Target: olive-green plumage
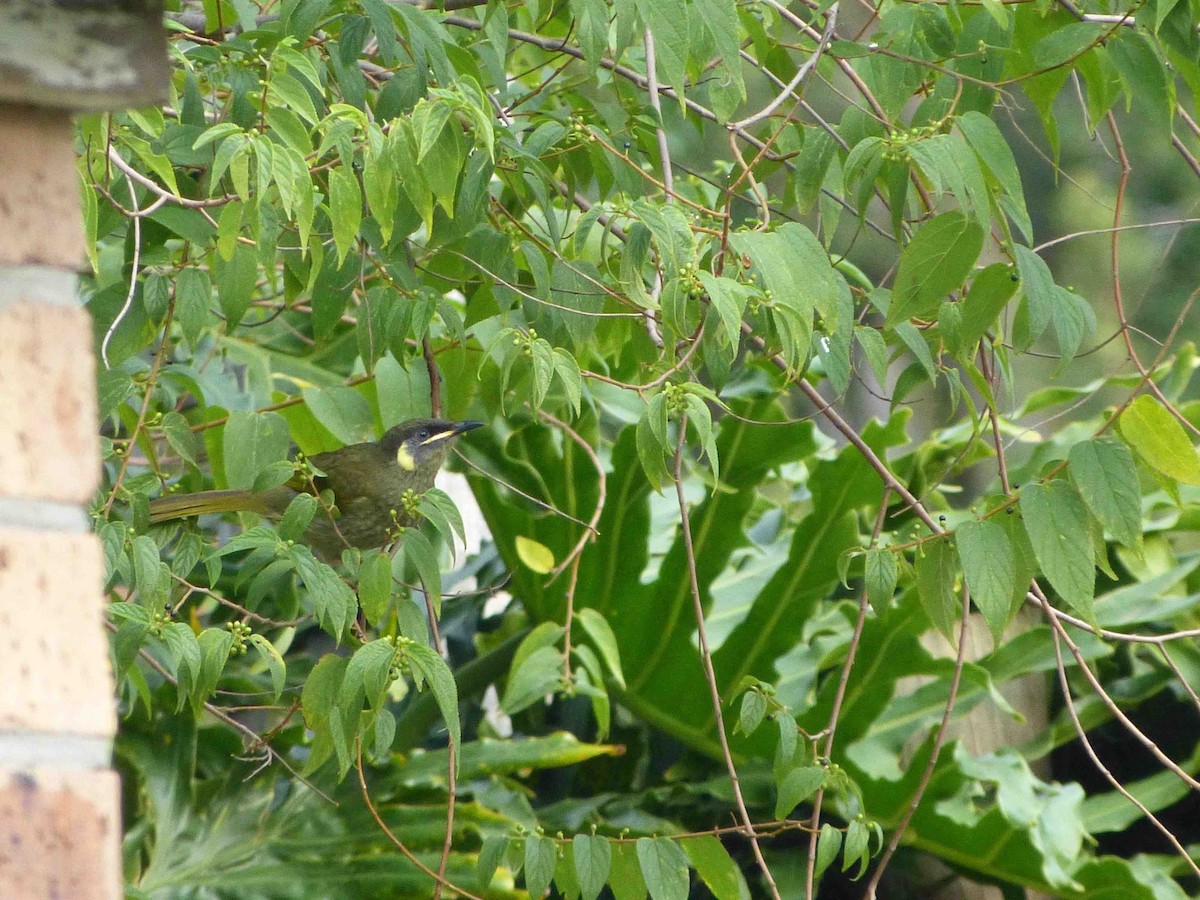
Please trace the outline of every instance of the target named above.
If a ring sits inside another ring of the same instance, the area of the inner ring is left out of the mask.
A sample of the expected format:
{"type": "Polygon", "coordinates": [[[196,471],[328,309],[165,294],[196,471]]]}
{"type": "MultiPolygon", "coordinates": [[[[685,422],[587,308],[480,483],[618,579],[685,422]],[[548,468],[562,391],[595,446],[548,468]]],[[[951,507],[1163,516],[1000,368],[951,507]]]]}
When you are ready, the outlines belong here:
{"type": "MultiPolygon", "coordinates": [[[[431,487],[455,437],[484,423],[470,421],[460,422],[418,418],[400,424],[387,431],[379,441],[355,444],[311,457],[312,465],[321,473],[312,480],[323,497],[332,497],[333,515],[320,508],[303,535],[305,541],[320,557],[336,561],[347,546],[368,548],[384,546],[396,525],[411,525],[404,513],[403,496],[408,489],[420,494],[431,487]]],[[[300,491],[311,493],[313,485],[298,477],[278,487],[263,491],[239,490],[210,491],[158,498],[150,503],[151,523],[208,513],[249,511],[277,520],[300,491]]]]}

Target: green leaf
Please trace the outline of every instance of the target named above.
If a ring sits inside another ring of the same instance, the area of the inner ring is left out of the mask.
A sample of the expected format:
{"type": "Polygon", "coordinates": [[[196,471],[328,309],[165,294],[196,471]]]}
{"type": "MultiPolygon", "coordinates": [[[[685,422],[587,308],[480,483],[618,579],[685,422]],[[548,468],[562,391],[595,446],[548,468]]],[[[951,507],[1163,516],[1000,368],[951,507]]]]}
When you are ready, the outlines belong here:
{"type": "Polygon", "coordinates": [[[586,62],[594,70],[598,69],[601,60],[607,48],[609,27],[608,18],[608,6],[605,0],[570,0],[569,4],[575,27],[578,33],[578,41],[586,62]]]}
{"type": "Polygon", "coordinates": [[[988,521],[966,521],[955,530],[957,547],[965,580],[976,606],[982,613],[990,629],[995,645],[999,645],[1012,616],[1015,566],[1012,546],[1004,529],[998,524],[988,521]]]}
{"type": "Polygon", "coordinates": [[[209,323],[209,308],[212,297],[212,288],[210,279],[206,272],[190,267],[179,272],[176,278],[175,295],[175,313],[188,343],[194,347],[199,334],[209,323]]]}
{"type": "Polygon", "coordinates": [[[305,404],[316,419],[344,445],[374,440],[374,418],[370,404],[363,394],[353,388],[339,385],[325,388],[307,388],[302,391],[305,404]]]}
{"type": "Polygon", "coordinates": [[[402,564],[404,560],[410,561],[416,570],[429,602],[436,614],[440,616],[441,604],[441,576],[437,552],[427,537],[421,532],[410,527],[405,533],[401,543],[401,552],[397,554],[393,561],[393,574],[402,578],[402,573],[397,573],[396,567],[402,564]]]}
{"type": "Polygon", "coordinates": [[[286,664],[278,649],[267,638],[262,635],[256,633],[249,636],[249,643],[254,646],[263,662],[267,665],[271,680],[273,694],[272,703],[278,700],[286,683],[286,664]]]}
{"type": "Polygon", "coordinates": [[[286,509],[278,527],[279,536],[281,540],[300,540],[320,507],[319,501],[309,493],[298,493],[291,501],[286,509]]]}
{"type": "Polygon", "coordinates": [[[353,623],[358,609],[356,596],[331,567],[316,560],[308,548],[299,544],[287,547],[288,555],[300,577],[311,596],[316,617],[319,625],[338,641],[345,636],[353,623]]]}
{"type": "Polygon", "coordinates": [[[504,859],[509,848],[510,838],[505,834],[489,834],[484,836],[482,847],[478,855],[476,866],[476,873],[481,885],[489,885],[500,864],[504,859]]]}
{"type": "Polygon", "coordinates": [[[603,661],[605,666],[613,680],[623,689],[626,687],[621,664],[619,644],[611,627],[603,615],[595,609],[583,608],[577,611],[575,620],[581,625],[603,661]]]}
{"type": "Polygon", "coordinates": [[[714,276],[702,269],[698,276],[713,306],[717,310],[725,332],[725,336],[731,359],[736,357],[741,335],[740,331],[742,319],[749,295],[746,286],[732,279],[714,276]]]}
{"type": "Polygon", "coordinates": [[[749,900],[749,890],[740,871],[720,840],[715,835],[703,835],[696,837],[683,839],[679,842],[701,879],[717,900],[749,900]]]}
{"type": "Polygon", "coordinates": [[[554,646],[542,646],[523,660],[514,660],[514,667],[506,685],[501,704],[503,711],[512,715],[540,701],[547,695],[559,689],[562,683],[563,669],[562,654],[554,646]]]}
{"type": "Polygon", "coordinates": [[[223,442],[225,476],[228,486],[233,489],[252,489],[260,473],[273,463],[286,461],[290,445],[290,440],[286,421],[276,413],[256,413],[243,410],[236,410],[231,413],[224,429],[223,442]]]}
{"type": "Polygon", "coordinates": [[[842,872],[848,871],[857,861],[860,870],[852,877],[855,881],[865,872],[870,856],[869,850],[870,832],[866,824],[858,817],[849,822],[844,840],[844,848],[842,872]]]}
{"type": "Polygon", "coordinates": [[[379,551],[373,551],[365,556],[359,570],[359,601],[364,615],[372,626],[380,624],[390,607],[393,587],[392,562],[388,555],[379,551]]]}
{"type": "Polygon", "coordinates": [[[1087,510],[1079,494],[1068,481],[1058,479],[1045,485],[1035,484],[1026,486],[1021,490],[1020,507],[1026,531],[1040,567],[1053,588],[1066,603],[1090,622],[1094,621],[1093,601],[1095,582],[1095,558],[1087,510]]]}
{"type": "Polygon", "coordinates": [[[689,883],[687,857],[675,842],[666,838],[652,838],[642,837],[637,840],[636,845],[641,871],[652,900],[687,900],[689,883]]]}
{"type": "Polygon", "coordinates": [[[548,889],[552,880],[557,860],[557,850],[555,842],[551,839],[540,835],[530,835],[525,838],[524,871],[527,891],[531,897],[542,897],[548,889]]]}
{"type": "Polygon", "coordinates": [[[1142,394],[1122,414],[1119,421],[1121,433],[1147,465],[1163,475],[1185,484],[1200,485],[1200,460],[1187,434],[1176,418],[1151,394],[1142,394]]]}
{"type": "Polygon", "coordinates": [[[638,852],[634,844],[620,843],[615,846],[609,880],[609,884],[614,896],[614,900],[645,900],[647,893],[647,887],[641,871],[638,852]]]}
{"type": "Polygon", "coordinates": [[[515,539],[515,547],[518,557],[524,565],[534,572],[540,574],[547,574],[554,568],[555,560],[552,551],[542,543],[518,534],[515,539]]]}
{"type": "Polygon", "coordinates": [[[329,173],[329,209],[339,268],[349,253],[355,248],[362,217],[362,197],[357,176],[353,170],[348,167],[338,167],[329,173]]]}
{"type": "Polygon", "coordinates": [[[788,772],[779,786],[775,807],[775,815],[777,819],[787,818],[798,805],[813,796],[825,781],[826,771],[822,766],[795,768],[788,772]]]}
{"type": "Polygon", "coordinates": [[[167,575],[158,556],[158,546],[150,535],[140,534],[133,541],[133,582],[138,590],[138,602],[147,608],[161,608],[167,597],[170,586],[167,575]]]}
{"type": "Polygon", "coordinates": [[[595,900],[608,879],[612,860],[612,846],[606,838],[594,835],[576,834],[572,840],[575,872],[583,900],[595,900]]]}
{"type": "Polygon", "coordinates": [[[659,83],[673,86],[681,105],[683,104],[690,36],[689,5],[683,0],[635,0],[635,4],[642,19],[654,36],[657,55],[659,83]]]}
{"type": "Polygon", "coordinates": [[[233,250],[231,259],[226,263],[218,256],[215,267],[216,285],[221,308],[227,323],[227,330],[231,330],[240,323],[251,303],[258,274],[258,262],[254,251],[251,247],[238,243],[233,250]]]}
{"type": "Polygon", "coordinates": [[[162,638],[175,660],[175,670],[179,685],[179,706],[190,695],[200,674],[202,663],[202,651],[196,635],[189,625],[179,622],[172,622],[163,628],[162,638]]]}
{"type": "Polygon", "coordinates": [[[461,729],[458,705],[457,687],[453,676],[446,662],[437,652],[425,645],[411,643],[404,646],[404,652],[419,689],[423,683],[430,687],[450,736],[453,740],[456,748],[461,749],[461,729]]]}
{"type": "Polygon", "coordinates": [[[1020,284],[1025,300],[1026,327],[1020,335],[1014,328],[1014,339],[1020,349],[1028,348],[1044,331],[1051,320],[1054,305],[1059,301],[1059,290],[1047,265],[1033,250],[1018,244],[1013,247],[1020,278],[1020,284]]]}
{"type": "Polygon", "coordinates": [[[864,575],[868,601],[877,610],[881,610],[890,604],[895,591],[898,575],[898,566],[895,554],[887,549],[872,548],[866,551],[864,558],[864,575]]]}
{"type": "Polygon", "coordinates": [[[932,624],[953,644],[957,641],[960,605],[955,594],[955,579],[957,572],[957,559],[950,537],[940,537],[925,543],[919,548],[916,560],[916,569],[918,593],[922,605],[932,624]]]}
{"type": "Polygon", "coordinates": [[[233,642],[233,637],[231,633],[222,628],[209,628],[202,632],[198,637],[202,657],[198,676],[191,695],[194,715],[200,716],[204,704],[216,689],[219,680],[228,659],[233,642]]]}
{"type": "Polygon", "coordinates": [[[822,827],[818,838],[817,851],[815,865],[815,881],[819,882],[820,878],[836,858],[841,847],[842,839],[841,833],[836,827],[829,823],[825,823],[822,827]]]}
{"type": "Polygon", "coordinates": [[[171,410],[164,415],[160,427],[170,447],[186,462],[194,467],[198,467],[198,462],[203,450],[202,442],[192,430],[186,419],[180,414],[171,410]]]}
{"type": "Polygon", "coordinates": [[[999,316],[1016,290],[1018,281],[1013,278],[1011,267],[1001,263],[994,263],[977,273],[961,305],[962,314],[959,326],[959,341],[963,351],[970,352],[989,330],[995,328],[999,316]]]}
{"type": "Polygon", "coordinates": [[[738,729],[745,735],[749,736],[756,730],[763,720],[767,711],[767,700],[760,690],[749,690],[744,693],[739,714],[738,729]]]}
{"type": "Polygon", "coordinates": [[[959,288],[970,273],[982,249],[984,233],[980,225],[959,211],[952,211],[938,216],[922,225],[902,253],[886,321],[890,327],[915,317],[930,318],[949,294],[959,288]]]}
{"type": "Polygon", "coordinates": [[[1010,214],[1026,240],[1032,240],[1032,227],[1027,209],[1019,171],[1011,148],[992,119],[978,111],[970,110],[957,120],[956,125],[980,160],[999,185],[1011,204],[1010,214]]]}
{"type": "Polygon", "coordinates": [[[1089,510],[1116,540],[1130,549],[1136,549],[1142,541],[1140,492],[1132,452],[1122,441],[1112,437],[1100,437],[1078,443],[1071,448],[1069,455],[1069,471],[1072,479],[1089,510]]]}

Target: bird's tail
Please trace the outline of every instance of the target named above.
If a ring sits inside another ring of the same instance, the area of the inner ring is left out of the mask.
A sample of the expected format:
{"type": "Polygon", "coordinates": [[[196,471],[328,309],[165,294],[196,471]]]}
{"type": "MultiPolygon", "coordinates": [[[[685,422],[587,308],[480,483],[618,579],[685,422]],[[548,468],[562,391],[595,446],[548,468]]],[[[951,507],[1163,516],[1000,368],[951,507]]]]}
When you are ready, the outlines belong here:
{"type": "Polygon", "coordinates": [[[238,511],[265,512],[261,497],[258,492],[247,490],[215,490],[202,492],[160,497],[150,502],[150,520],[152,524],[174,519],[213,513],[238,511]]]}

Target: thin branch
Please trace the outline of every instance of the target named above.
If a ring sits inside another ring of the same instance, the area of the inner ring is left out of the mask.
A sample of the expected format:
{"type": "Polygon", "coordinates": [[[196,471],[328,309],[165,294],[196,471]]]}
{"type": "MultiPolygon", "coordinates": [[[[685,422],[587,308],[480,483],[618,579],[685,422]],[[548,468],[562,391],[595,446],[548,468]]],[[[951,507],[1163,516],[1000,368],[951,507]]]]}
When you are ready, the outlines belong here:
{"type": "Polygon", "coordinates": [[[607,477],[603,464],[595,451],[588,442],[566,423],[549,413],[538,409],[538,415],[546,421],[559,428],[573,440],[587,455],[597,475],[597,502],[591,518],[584,526],[585,530],[576,544],[560,564],[549,573],[547,584],[552,582],[570,565],[579,558],[588,542],[599,536],[597,526],[605,505],[607,493],[607,477]]]}
{"type": "Polygon", "coordinates": [[[1188,865],[1196,876],[1200,878],[1200,867],[1172,832],[1135,796],[1119,781],[1103,763],[1096,752],[1078,715],[1067,679],[1059,632],[1055,629],[1052,633],[1055,651],[1058,681],[1065,706],[1081,744],[1097,771],[1108,781],[1111,786],[1123,796],[1166,837],[1177,853],[1188,865]]]}
{"type": "Polygon", "coordinates": [[[383,820],[373,803],[366,782],[363,762],[361,736],[357,743],[356,766],[361,792],[369,812],[379,828],[397,849],[415,866],[434,880],[438,891],[444,887],[456,892],[467,900],[486,900],[449,881],[429,867],[404,845],[383,820]]]}
{"type": "Polygon", "coordinates": [[[935,736],[928,761],[907,809],[895,827],[892,835],[864,891],[864,900],[875,900],[877,887],[924,795],[932,778],[948,729],[958,692],[965,660],[970,612],[970,594],[964,584],[962,609],[958,639],[958,647],[953,674],[941,722],[935,736]]]}
{"type": "Polygon", "coordinates": [[[112,369],[108,357],[108,347],[115,332],[130,310],[135,296],[140,265],[141,247],[141,218],[139,214],[137,198],[132,178],[126,172],[125,179],[128,187],[133,214],[131,218],[133,231],[133,243],[131,269],[127,294],[124,303],[104,334],[101,344],[101,357],[106,369],[112,369]]]}
{"type": "Polygon", "coordinates": [[[754,826],[743,797],[737,771],[728,742],[723,719],[722,701],[713,666],[706,635],[705,616],[699,588],[694,545],[691,532],[689,513],[682,482],[682,460],[687,428],[687,418],[684,414],[679,425],[679,437],[675,447],[673,475],[688,566],[689,581],[697,630],[700,656],[709,689],[718,737],[744,834],[750,842],[755,859],[767,883],[772,899],[781,900],[780,893],[760,848],[754,826]]]}
{"type": "Polygon", "coordinates": [[[815,69],[831,40],[836,29],[839,7],[839,3],[835,2],[831,5],[826,13],[826,23],[815,50],[799,68],[792,80],[760,111],[731,124],[729,129],[738,130],[747,128],[771,116],[794,91],[798,89],[815,69]]]}
{"type": "MultiPolygon", "coordinates": [[[[860,592],[857,617],[841,672],[827,727],[822,755],[827,761],[832,757],[835,735],[841,709],[865,624],[869,605],[867,588],[865,582],[860,592]]],[[[823,785],[818,790],[813,800],[813,810],[811,818],[809,847],[806,865],[805,886],[805,899],[812,900],[815,896],[815,866],[820,829],[820,818],[825,790],[823,785]]],[[[884,487],[869,546],[873,548],[877,545],[886,516],[891,488],[884,487]]]]}

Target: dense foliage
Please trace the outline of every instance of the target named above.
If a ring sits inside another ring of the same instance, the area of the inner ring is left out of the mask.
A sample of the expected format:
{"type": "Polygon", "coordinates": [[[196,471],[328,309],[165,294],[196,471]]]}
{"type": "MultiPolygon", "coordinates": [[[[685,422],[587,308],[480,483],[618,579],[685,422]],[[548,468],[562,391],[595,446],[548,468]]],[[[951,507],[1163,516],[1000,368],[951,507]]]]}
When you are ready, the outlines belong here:
{"type": "Polygon", "coordinates": [[[1123,229],[1168,220],[1199,171],[1192,93],[1200,86],[1199,8],[1192,0],[836,3],[765,0],[448,0],[437,8],[382,0],[211,0],[167,14],[174,79],[166,107],[81,120],[78,140],[93,271],[85,286],[96,329],[107,482],[93,510],[109,569],[111,647],[121,695],[128,896],[138,898],[541,897],[625,898],[914,896],[945,875],[1064,897],[1182,898],[1199,887],[1194,773],[1200,769],[1197,405],[1186,400],[1197,357],[1185,340],[1196,271],[1183,236],[1123,229]],[[298,540],[326,499],[302,493],[276,524],[244,514],[151,525],[148,500],[166,491],[275,487],[306,468],[302,457],[375,437],[392,424],[431,413],[488,423],[462,440],[450,466],[464,472],[491,536],[463,551],[460,509],[438,489],[413,502],[424,523],[328,566],[298,540]]]}

